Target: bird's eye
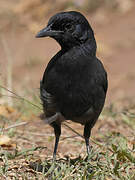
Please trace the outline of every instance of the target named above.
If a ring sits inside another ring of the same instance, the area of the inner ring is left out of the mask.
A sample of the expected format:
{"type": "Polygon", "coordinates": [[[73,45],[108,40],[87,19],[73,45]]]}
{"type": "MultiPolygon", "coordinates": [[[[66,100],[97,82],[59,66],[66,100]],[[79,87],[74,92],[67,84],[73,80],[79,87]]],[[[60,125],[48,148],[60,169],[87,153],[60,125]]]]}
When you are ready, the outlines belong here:
{"type": "Polygon", "coordinates": [[[65,30],[71,30],[72,28],[72,24],[69,24],[69,23],[65,25],[65,30]]]}

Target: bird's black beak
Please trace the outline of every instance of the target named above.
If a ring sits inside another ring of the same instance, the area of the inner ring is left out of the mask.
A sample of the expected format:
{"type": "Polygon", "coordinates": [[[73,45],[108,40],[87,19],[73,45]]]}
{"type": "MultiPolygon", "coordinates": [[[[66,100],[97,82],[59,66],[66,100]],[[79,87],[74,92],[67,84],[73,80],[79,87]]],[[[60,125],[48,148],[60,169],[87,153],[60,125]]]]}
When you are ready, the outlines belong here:
{"type": "Polygon", "coordinates": [[[59,35],[64,32],[60,31],[56,31],[51,29],[51,26],[48,26],[46,27],[37,33],[36,38],[47,37],[47,36],[54,37],[59,35]]]}
{"type": "Polygon", "coordinates": [[[36,38],[46,37],[51,35],[51,30],[50,26],[48,26],[38,32],[36,36],[36,38]]]}

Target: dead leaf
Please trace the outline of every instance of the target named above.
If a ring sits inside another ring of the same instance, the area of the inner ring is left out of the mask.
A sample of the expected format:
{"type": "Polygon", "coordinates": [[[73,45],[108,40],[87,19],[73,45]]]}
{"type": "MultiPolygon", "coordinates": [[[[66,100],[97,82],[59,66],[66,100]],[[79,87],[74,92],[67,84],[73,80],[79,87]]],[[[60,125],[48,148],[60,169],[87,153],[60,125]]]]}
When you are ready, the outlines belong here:
{"type": "Polygon", "coordinates": [[[16,111],[16,110],[11,107],[0,105],[0,115],[5,116],[3,117],[7,117],[11,114],[16,111]]]}
{"type": "Polygon", "coordinates": [[[1,147],[3,145],[9,145],[11,142],[11,138],[7,137],[9,136],[4,135],[0,135],[0,143],[1,147]]]}

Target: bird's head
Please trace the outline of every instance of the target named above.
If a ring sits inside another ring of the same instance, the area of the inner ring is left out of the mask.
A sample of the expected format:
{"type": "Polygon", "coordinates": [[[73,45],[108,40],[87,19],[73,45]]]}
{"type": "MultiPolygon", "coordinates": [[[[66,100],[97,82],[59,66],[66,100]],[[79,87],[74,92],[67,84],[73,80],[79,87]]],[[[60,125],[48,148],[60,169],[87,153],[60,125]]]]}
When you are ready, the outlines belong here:
{"type": "Polygon", "coordinates": [[[68,12],[64,12],[58,13],[50,18],[50,19],[46,27],[41,30],[36,36],[37,38],[46,37],[48,36],[53,38],[60,44],[62,48],[68,48],[68,49],[85,42],[89,39],[94,39],[94,34],[92,29],[87,20],[80,12],[70,11],[68,12]]]}

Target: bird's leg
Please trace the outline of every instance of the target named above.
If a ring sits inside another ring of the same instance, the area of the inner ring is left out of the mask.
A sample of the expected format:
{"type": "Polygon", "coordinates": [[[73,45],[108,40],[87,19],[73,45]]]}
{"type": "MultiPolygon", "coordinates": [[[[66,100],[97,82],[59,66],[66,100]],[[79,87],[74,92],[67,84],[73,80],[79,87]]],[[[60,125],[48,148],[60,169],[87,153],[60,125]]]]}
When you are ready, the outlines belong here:
{"type": "Polygon", "coordinates": [[[86,123],[84,127],[84,135],[86,146],[88,156],[90,153],[89,139],[91,134],[91,125],[88,123],[86,123]]]}
{"type": "Polygon", "coordinates": [[[88,156],[90,153],[90,149],[89,142],[89,138],[85,138],[85,140],[87,152],[88,156]]]}
{"type": "Polygon", "coordinates": [[[55,162],[56,158],[56,154],[58,146],[60,136],[56,135],[55,138],[55,143],[53,155],[53,159],[55,162]]]}
{"type": "Polygon", "coordinates": [[[54,122],[51,124],[53,126],[55,135],[55,143],[53,155],[53,158],[54,162],[56,158],[56,154],[58,146],[59,140],[61,133],[61,124],[56,124],[58,123],[54,122]]]}

